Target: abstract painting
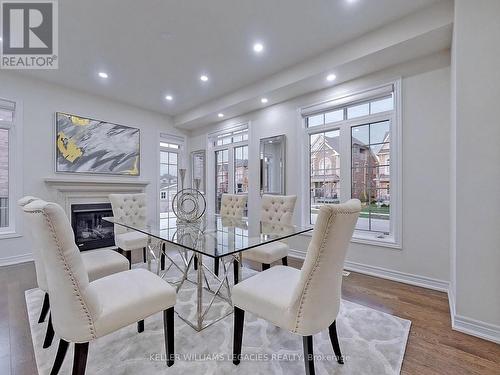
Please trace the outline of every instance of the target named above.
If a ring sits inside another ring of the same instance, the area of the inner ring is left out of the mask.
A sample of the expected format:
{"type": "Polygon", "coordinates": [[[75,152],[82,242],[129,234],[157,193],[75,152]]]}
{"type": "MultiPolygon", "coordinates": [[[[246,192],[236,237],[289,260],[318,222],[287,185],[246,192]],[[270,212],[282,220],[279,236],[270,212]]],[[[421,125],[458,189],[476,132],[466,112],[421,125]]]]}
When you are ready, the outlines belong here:
{"type": "Polygon", "coordinates": [[[138,129],[83,117],[57,112],[56,117],[56,172],[62,172],[96,174],[108,174],[138,176],[140,172],[140,130],[138,129]]]}

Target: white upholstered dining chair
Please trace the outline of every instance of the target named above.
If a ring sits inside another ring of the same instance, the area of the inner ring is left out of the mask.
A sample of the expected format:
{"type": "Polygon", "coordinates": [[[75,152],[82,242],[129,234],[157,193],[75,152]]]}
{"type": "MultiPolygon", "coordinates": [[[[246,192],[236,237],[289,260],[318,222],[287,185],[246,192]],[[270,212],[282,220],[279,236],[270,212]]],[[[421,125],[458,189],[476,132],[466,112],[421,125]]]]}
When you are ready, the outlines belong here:
{"type": "MultiPolygon", "coordinates": [[[[89,250],[82,253],[82,261],[85,269],[88,275],[89,282],[118,272],[127,271],[130,265],[125,257],[112,250],[102,249],[100,250],[89,250]]],[[[31,240],[33,247],[33,253],[37,282],[38,287],[45,293],[41,311],[39,318],[38,323],[43,323],[50,309],[50,302],[45,267],[41,257],[41,253],[39,247],[41,245],[32,239],[31,240]]],[[[48,348],[52,342],[54,334],[51,317],[49,317],[46,334],[44,339],[43,348],[48,348]]],[[[25,196],[18,201],[18,204],[21,208],[32,202],[41,199],[33,196],[25,196]]],[[[27,230],[27,235],[30,236],[31,231],[27,230]]]]}
{"type": "Polygon", "coordinates": [[[221,201],[220,213],[221,217],[237,219],[241,219],[243,217],[245,209],[247,202],[247,195],[239,194],[222,194],[221,201]]]}
{"type": "Polygon", "coordinates": [[[163,310],[165,342],[167,355],[167,365],[171,366],[174,361],[174,309],[176,298],[175,289],[159,277],[144,269],[127,270],[90,282],[79,249],[75,243],[72,229],[68,219],[59,205],[41,200],[35,200],[22,207],[34,239],[39,246],[42,261],[43,261],[49,294],[52,319],[55,333],[61,338],[52,373],[57,373],[64,359],[69,343],[75,343],[73,375],[85,374],[89,342],[129,325],[140,321],[163,310]]]}
{"type": "Polygon", "coordinates": [[[339,309],[341,296],[342,274],[346,254],[361,208],[360,200],[354,199],[343,204],[335,205],[325,205],[321,207],[303,266],[301,270],[290,267],[276,266],[249,278],[234,286],[232,290],[232,299],[234,306],[234,322],[233,363],[238,365],[240,361],[245,310],[280,327],[303,337],[304,354],[306,374],[314,375],[313,335],[327,328],[338,363],[344,363],[336,331],[336,320],[339,309]]]}
{"type": "MultiPolygon", "coordinates": [[[[122,223],[145,228],[146,224],[146,216],[147,212],[146,199],[146,194],[141,193],[137,194],[110,194],[109,198],[112,208],[114,219],[122,223]]],[[[120,225],[114,225],[115,243],[121,252],[125,254],[131,266],[132,262],[131,251],[143,249],[143,261],[146,262],[146,248],[148,244],[148,235],[138,232],[120,225]]]]}
{"type": "MultiPolygon", "coordinates": [[[[222,220],[241,220],[243,217],[247,203],[248,196],[243,194],[229,194],[223,193],[221,199],[221,206],[219,212],[222,220]]],[[[214,265],[214,272],[217,277],[219,274],[219,260],[215,260],[214,265]]],[[[235,279],[237,278],[236,273],[237,268],[235,265],[235,279]]]]}
{"type": "MultiPolygon", "coordinates": [[[[268,195],[266,194],[262,196],[261,211],[261,223],[284,225],[291,225],[297,196],[293,195],[282,196],[276,195],[268,195]]],[[[278,241],[262,245],[244,252],[243,258],[262,264],[262,270],[268,269],[272,263],[281,260],[283,265],[287,266],[287,259],[289,248],[288,244],[278,241]]]]}

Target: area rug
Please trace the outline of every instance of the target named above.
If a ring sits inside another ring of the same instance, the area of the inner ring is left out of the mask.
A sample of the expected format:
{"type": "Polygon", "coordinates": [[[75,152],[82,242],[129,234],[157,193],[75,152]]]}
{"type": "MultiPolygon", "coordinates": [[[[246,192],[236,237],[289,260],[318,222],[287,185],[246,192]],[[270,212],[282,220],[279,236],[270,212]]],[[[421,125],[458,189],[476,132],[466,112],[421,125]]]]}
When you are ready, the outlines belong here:
{"type": "MultiPolygon", "coordinates": [[[[235,366],[231,363],[233,319],[231,315],[198,333],[175,315],[175,350],[177,358],[174,365],[168,369],[165,364],[165,357],[162,314],[160,313],[145,320],[145,332],[138,335],[135,324],[90,343],[86,374],[93,375],[126,374],[243,374],[247,375],[266,374],[304,374],[303,350],[301,337],[290,333],[250,314],[246,313],[242,352],[243,358],[239,366],[235,366]]],[[[345,364],[341,366],[336,362],[327,329],[314,337],[315,366],[317,374],[400,374],[411,322],[407,320],[354,303],[342,300],[337,326],[338,333],[345,364]]],[[[58,339],[57,334],[51,347],[47,349],[42,348],[47,323],[37,324],[44,293],[37,288],[25,292],[32,338],[39,375],[49,374],[56,354],[58,339]]],[[[188,283],[177,303],[179,311],[193,308],[195,304],[195,288],[188,283]]],[[[60,374],[70,374],[73,354],[73,344],[69,349],[60,374]]],[[[243,278],[250,277],[253,271],[244,268],[243,278]]]]}

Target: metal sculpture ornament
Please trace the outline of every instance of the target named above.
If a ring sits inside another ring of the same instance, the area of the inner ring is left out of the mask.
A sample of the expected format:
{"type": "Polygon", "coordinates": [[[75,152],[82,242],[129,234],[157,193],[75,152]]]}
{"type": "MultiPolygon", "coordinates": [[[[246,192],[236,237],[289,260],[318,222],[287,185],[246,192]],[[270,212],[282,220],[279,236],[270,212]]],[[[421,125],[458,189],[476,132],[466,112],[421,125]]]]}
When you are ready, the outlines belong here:
{"type": "MultiPolygon", "coordinates": [[[[203,194],[198,189],[188,188],[184,188],[184,181],[186,170],[184,169],[179,169],[179,173],[181,178],[181,189],[174,197],[172,203],[172,209],[178,220],[186,222],[195,222],[201,219],[206,210],[206,200],[203,194]]],[[[199,185],[199,181],[195,181],[195,185],[199,185]]]]}

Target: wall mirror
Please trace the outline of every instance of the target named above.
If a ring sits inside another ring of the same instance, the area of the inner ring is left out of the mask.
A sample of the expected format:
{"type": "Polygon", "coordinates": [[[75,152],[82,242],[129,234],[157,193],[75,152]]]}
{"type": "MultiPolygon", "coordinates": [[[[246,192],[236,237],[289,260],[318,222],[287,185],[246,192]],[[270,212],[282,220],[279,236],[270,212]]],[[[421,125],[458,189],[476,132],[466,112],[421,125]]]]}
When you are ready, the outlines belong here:
{"type": "Polygon", "coordinates": [[[206,167],[206,154],[205,150],[200,150],[191,152],[191,160],[192,182],[192,188],[197,188],[197,180],[199,180],[199,188],[198,188],[201,193],[205,194],[206,167]]]}
{"type": "Polygon", "coordinates": [[[260,186],[261,194],[271,194],[284,195],[286,194],[285,185],[285,161],[286,135],[281,135],[260,139],[260,186]]]}

